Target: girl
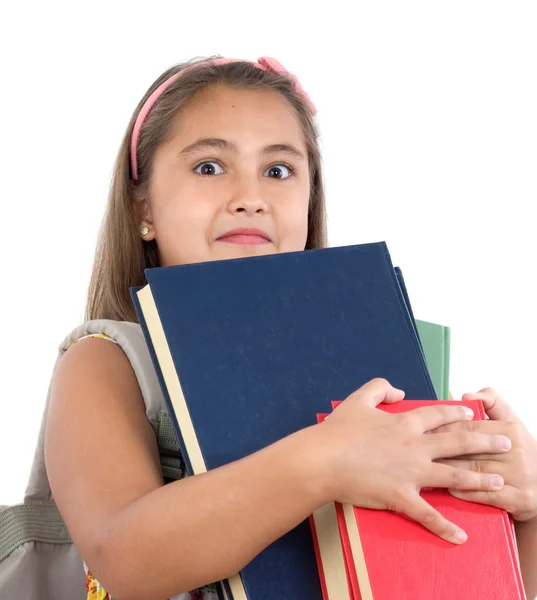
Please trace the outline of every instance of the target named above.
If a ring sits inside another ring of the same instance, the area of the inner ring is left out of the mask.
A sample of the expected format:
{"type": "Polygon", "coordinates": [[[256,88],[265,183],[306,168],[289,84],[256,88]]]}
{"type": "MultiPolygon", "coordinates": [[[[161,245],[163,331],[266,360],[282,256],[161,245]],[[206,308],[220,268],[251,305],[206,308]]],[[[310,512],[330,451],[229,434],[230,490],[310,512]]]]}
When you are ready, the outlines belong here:
{"type": "MultiPolygon", "coordinates": [[[[121,348],[105,338],[78,340],[63,356],[53,375],[45,442],[46,464],[53,495],[86,566],[88,598],[161,600],[165,598],[215,598],[210,583],[235,574],[257,554],[323,504],[335,500],[360,506],[401,511],[449,542],[464,543],[465,534],[430,507],[417,493],[422,486],[445,487],[457,496],[506,508],[515,517],[523,572],[529,596],[537,593],[537,572],[529,562],[537,547],[537,444],[502,399],[489,389],[466,398],[483,398],[491,421],[471,423],[463,407],[430,407],[395,416],[374,409],[379,402],[399,402],[405,394],[383,380],[373,380],[354,392],[325,423],[297,432],[255,454],[211,472],[164,485],[154,432],[146,417],[141,392],[129,362],[121,348]]],[[[324,194],[313,104],[296,79],[274,59],[263,58],[256,62],[233,59],[195,60],[169,69],[154,82],[133,114],[117,158],[107,213],[92,275],[86,318],[136,322],[128,288],[144,284],[144,268],[318,248],[326,244],[324,194]]]]}

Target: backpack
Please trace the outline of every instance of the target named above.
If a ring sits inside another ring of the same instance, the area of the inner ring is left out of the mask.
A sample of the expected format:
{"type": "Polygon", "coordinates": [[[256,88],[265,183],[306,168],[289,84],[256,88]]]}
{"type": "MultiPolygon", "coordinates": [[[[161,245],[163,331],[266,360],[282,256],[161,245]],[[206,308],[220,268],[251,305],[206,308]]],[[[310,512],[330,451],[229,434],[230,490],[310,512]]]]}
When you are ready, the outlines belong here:
{"type": "MultiPolygon", "coordinates": [[[[44,459],[44,440],[50,396],[49,388],[30,475],[23,502],[12,506],[0,506],[0,600],[85,600],[87,595],[85,588],[85,574],[82,560],[52,497],[44,459]]],[[[165,483],[182,478],[182,462],[172,422],[166,408],[160,387],[141,328],[137,323],[108,320],[93,320],[80,325],[67,336],[60,346],[54,370],[62,356],[72,344],[85,335],[104,333],[121,346],[128,358],[137,378],[145,404],[147,417],[153,427],[158,443],[161,467],[165,483]]]]}

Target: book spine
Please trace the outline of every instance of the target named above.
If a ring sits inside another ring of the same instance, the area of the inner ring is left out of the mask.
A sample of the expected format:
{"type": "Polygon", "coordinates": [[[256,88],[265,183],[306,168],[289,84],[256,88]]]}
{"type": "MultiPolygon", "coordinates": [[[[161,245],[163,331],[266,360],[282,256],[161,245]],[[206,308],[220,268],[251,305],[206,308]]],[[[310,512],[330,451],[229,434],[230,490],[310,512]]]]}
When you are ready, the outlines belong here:
{"type": "Polygon", "coordinates": [[[448,399],[449,395],[450,360],[451,332],[449,327],[444,327],[443,332],[443,345],[442,366],[443,364],[442,373],[442,392],[441,399],[448,399]]]}
{"type": "Polygon", "coordinates": [[[325,572],[320,549],[320,542],[315,522],[315,518],[313,514],[309,516],[309,520],[314,548],[318,571],[322,594],[323,600],[331,600],[329,596],[326,583],[325,572]]]}
{"type": "Polygon", "coordinates": [[[411,314],[411,307],[409,299],[405,301],[405,295],[402,290],[399,278],[394,267],[386,244],[383,242],[382,247],[384,259],[387,265],[394,289],[396,290],[398,299],[408,327],[410,331],[414,346],[420,362],[429,392],[430,398],[419,398],[425,400],[437,400],[438,398],[428,368],[423,350],[417,332],[415,322],[411,314]]]}
{"type": "MultiPolygon", "coordinates": [[[[345,547],[339,531],[336,503],[330,502],[315,511],[309,518],[310,525],[322,594],[324,600],[361,600],[354,597],[349,577],[348,567],[345,558],[345,547]]],[[[317,414],[317,422],[322,423],[328,414],[317,414]]]]}
{"type": "Polygon", "coordinates": [[[194,474],[183,437],[181,431],[164,378],[156,353],[146,321],[144,311],[138,295],[138,289],[131,290],[131,297],[146,343],[164,399],[168,413],[172,421],[183,461],[185,474],[191,476],[194,474]]]}
{"type": "MultiPolygon", "coordinates": [[[[163,371],[162,360],[170,366],[173,362],[157,309],[148,285],[142,290],[135,292],[133,299],[139,318],[140,323],[162,391],[164,399],[173,423],[181,450],[186,472],[190,475],[195,475],[206,471],[205,461],[183,397],[183,404],[178,404],[178,409],[184,408],[183,413],[184,421],[183,426],[187,427],[187,432],[191,430],[190,445],[185,439],[170,392],[169,386],[176,386],[176,396],[181,396],[182,392],[179,379],[174,369],[168,370],[168,375],[171,379],[169,385],[165,373],[163,371]],[[155,341],[153,336],[161,337],[160,357],[155,346],[155,341]],[[139,294],[143,294],[144,301],[141,300],[139,294]],[[172,378],[171,370],[176,378],[172,378]],[[153,323],[151,328],[148,323],[153,323]]],[[[223,581],[223,594],[229,600],[249,600],[239,573],[223,581]]]]}

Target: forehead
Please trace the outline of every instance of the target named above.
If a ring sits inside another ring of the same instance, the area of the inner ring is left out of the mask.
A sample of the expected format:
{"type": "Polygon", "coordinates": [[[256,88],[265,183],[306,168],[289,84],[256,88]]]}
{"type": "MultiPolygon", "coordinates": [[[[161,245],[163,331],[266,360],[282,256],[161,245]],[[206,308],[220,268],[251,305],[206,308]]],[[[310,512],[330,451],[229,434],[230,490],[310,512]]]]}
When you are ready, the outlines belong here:
{"type": "Polygon", "coordinates": [[[199,137],[220,137],[234,141],[257,140],[259,144],[288,142],[305,147],[304,134],[298,117],[294,109],[287,99],[274,90],[230,87],[223,85],[211,85],[198,91],[178,112],[174,120],[169,141],[173,138],[180,138],[186,143],[199,137]]]}

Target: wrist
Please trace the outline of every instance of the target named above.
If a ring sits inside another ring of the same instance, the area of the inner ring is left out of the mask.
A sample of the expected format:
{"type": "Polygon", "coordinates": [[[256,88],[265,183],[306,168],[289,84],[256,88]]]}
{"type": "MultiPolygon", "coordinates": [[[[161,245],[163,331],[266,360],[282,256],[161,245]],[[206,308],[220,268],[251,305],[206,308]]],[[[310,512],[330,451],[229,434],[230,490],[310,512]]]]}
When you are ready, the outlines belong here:
{"type": "Polygon", "coordinates": [[[295,453],[304,488],[304,492],[310,500],[315,510],[331,501],[335,498],[332,463],[330,456],[333,452],[326,438],[324,428],[320,425],[314,425],[295,433],[296,439],[299,450],[295,453]]]}

